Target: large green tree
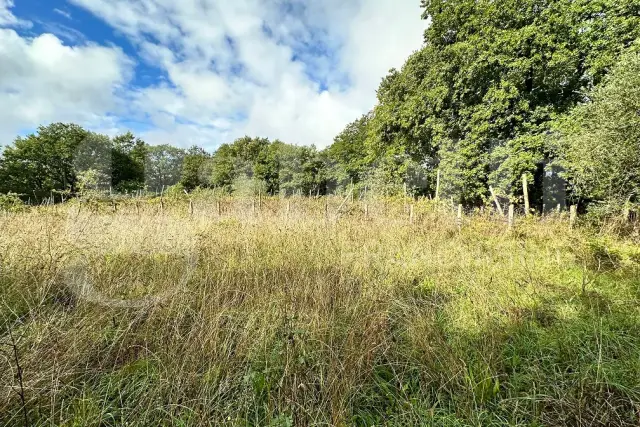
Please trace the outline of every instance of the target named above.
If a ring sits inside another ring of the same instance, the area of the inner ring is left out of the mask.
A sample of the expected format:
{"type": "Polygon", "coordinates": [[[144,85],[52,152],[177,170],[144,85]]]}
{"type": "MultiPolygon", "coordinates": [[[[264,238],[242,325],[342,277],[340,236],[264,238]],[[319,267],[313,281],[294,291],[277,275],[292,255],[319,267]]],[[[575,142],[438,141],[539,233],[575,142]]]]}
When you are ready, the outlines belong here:
{"type": "Polygon", "coordinates": [[[0,162],[0,191],[6,193],[11,192],[20,194],[23,199],[31,199],[39,202],[50,195],[52,191],[58,192],[63,191],[76,192],[76,170],[74,164],[74,158],[79,148],[91,133],[74,124],[55,123],[50,125],[39,127],[37,132],[24,137],[18,137],[11,146],[5,147],[0,162]]]}
{"type": "Polygon", "coordinates": [[[211,175],[210,155],[203,149],[193,145],[186,153],[182,167],[180,182],[186,190],[191,191],[199,187],[207,187],[209,184],[208,179],[211,175]]]}
{"type": "Polygon", "coordinates": [[[113,188],[117,191],[124,192],[133,191],[144,188],[145,182],[145,163],[148,151],[148,147],[142,139],[136,138],[132,132],[127,132],[113,138],[112,163],[112,182],[113,188]]]}
{"type": "Polygon", "coordinates": [[[185,151],[181,149],[167,144],[151,146],[147,148],[144,171],[145,183],[147,188],[152,191],[157,192],[176,184],[180,181],[185,155],[185,151]]]}
{"type": "Polygon", "coordinates": [[[372,114],[370,113],[363,116],[346,126],[344,130],[334,138],[333,144],[326,150],[326,154],[331,172],[332,177],[338,186],[344,185],[351,182],[357,183],[363,180],[369,171],[371,165],[369,156],[367,156],[366,146],[366,142],[369,130],[368,125],[372,114]]]}
{"type": "Polygon", "coordinates": [[[216,151],[212,157],[211,164],[211,169],[210,184],[215,188],[220,188],[226,191],[231,191],[232,184],[238,173],[235,167],[236,163],[235,158],[235,153],[231,145],[227,144],[222,144],[216,151]]]}
{"type": "MultiPolygon", "coordinates": [[[[9,146],[5,147],[0,158],[0,193],[18,193],[25,200],[29,199],[39,202],[53,194],[64,192],[73,194],[78,191],[78,177],[83,177],[83,186],[87,186],[89,180],[91,189],[100,190],[107,190],[111,187],[117,191],[130,191],[143,188],[145,176],[145,163],[149,149],[143,141],[129,132],[111,139],[107,136],[90,132],[75,124],[56,123],[39,127],[37,132],[24,137],[19,137],[9,146]]],[[[178,149],[166,146],[152,149],[150,167],[151,179],[156,179],[160,169],[159,162],[178,149]]]]}
{"type": "Polygon", "coordinates": [[[598,85],[624,49],[640,35],[640,3],[636,0],[455,0],[423,1],[424,17],[431,22],[425,33],[424,47],[412,55],[400,71],[393,70],[383,81],[378,91],[378,104],[369,123],[368,151],[378,157],[397,157],[404,154],[420,164],[442,169],[444,191],[464,202],[479,203],[486,194],[490,183],[506,196],[517,197],[520,191],[519,180],[525,172],[537,186],[531,190],[536,202],[542,198],[541,179],[543,162],[550,154],[543,141],[554,119],[570,110],[583,98],[583,93],[598,85]]]}

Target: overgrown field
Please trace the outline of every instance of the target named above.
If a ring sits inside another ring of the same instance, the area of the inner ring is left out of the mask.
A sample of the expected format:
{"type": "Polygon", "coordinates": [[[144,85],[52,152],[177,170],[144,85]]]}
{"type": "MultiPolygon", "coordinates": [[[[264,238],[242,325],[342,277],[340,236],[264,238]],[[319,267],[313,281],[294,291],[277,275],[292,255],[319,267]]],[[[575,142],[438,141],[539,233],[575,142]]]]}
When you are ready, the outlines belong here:
{"type": "Polygon", "coordinates": [[[490,215],[466,215],[460,230],[450,207],[440,210],[426,203],[416,205],[414,222],[410,223],[401,201],[372,204],[366,219],[360,208],[347,203],[345,212],[336,222],[337,199],[326,208],[323,200],[266,200],[257,206],[250,200],[225,200],[219,211],[216,202],[196,202],[192,216],[186,203],[160,207],[156,201],[90,207],[71,204],[0,216],[0,425],[131,426],[203,426],[409,425],[459,426],[524,425],[637,426],[640,422],[640,248],[632,241],[580,228],[569,230],[567,218],[518,218],[513,229],[490,215]]]}

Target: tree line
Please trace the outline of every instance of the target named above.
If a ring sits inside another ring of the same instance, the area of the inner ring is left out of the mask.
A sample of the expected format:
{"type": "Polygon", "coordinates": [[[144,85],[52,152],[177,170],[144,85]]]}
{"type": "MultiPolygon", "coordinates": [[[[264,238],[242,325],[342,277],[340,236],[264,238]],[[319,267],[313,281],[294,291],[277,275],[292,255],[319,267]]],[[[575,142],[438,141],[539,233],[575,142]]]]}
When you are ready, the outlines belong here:
{"type": "Polygon", "coordinates": [[[54,123],[39,127],[36,133],[16,138],[13,144],[5,148],[0,159],[0,193],[16,195],[26,201],[40,202],[51,197],[58,200],[90,191],[129,194],[141,192],[191,191],[197,188],[214,188],[231,193],[295,194],[327,194],[331,172],[325,153],[312,146],[297,146],[262,138],[242,137],[231,143],[221,145],[212,155],[196,145],[186,150],[170,145],[150,145],[130,132],[112,138],[86,130],[76,124],[54,123]]]}
{"type": "Polygon", "coordinates": [[[377,91],[378,103],[370,113],[351,124],[336,140],[332,149],[340,153],[355,177],[373,166],[383,181],[395,183],[396,192],[401,182],[408,182],[413,192],[423,195],[434,194],[438,171],[441,177],[441,192],[468,206],[485,203],[490,196],[490,185],[502,197],[516,202],[524,196],[521,182],[523,173],[531,185],[528,195],[539,209],[557,193],[563,193],[572,203],[591,204],[606,201],[637,201],[640,184],[640,62],[639,58],[640,4],[637,0],[422,0],[423,18],[430,20],[422,48],[411,55],[400,70],[390,70],[377,91]]]}
{"type": "Polygon", "coordinates": [[[522,176],[526,176],[532,205],[539,209],[565,197],[584,206],[638,202],[640,183],[640,2],[636,0],[422,0],[423,18],[430,20],[422,48],[412,54],[400,70],[392,69],[378,86],[376,107],[347,126],[325,150],[248,136],[220,146],[213,154],[196,147],[185,150],[168,145],[150,146],[130,133],[111,138],[93,133],[71,124],[54,124],[40,128],[36,134],[18,138],[3,151],[0,161],[0,192],[20,194],[24,198],[44,198],[53,191],[74,194],[90,186],[121,192],[164,189],[175,184],[188,191],[201,187],[213,187],[236,193],[261,191],[266,194],[326,194],[350,187],[383,195],[403,194],[426,196],[435,195],[437,176],[441,176],[440,194],[470,206],[487,202],[492,187],[498,196],[516,203],[523,197],[522,176]]]}

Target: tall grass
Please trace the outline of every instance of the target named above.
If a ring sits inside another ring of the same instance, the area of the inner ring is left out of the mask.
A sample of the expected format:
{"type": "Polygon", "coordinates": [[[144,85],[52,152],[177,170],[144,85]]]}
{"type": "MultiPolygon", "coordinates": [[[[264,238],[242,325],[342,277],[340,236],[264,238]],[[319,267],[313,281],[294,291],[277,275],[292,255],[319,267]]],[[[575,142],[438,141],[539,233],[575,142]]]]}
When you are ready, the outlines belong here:
{"type": "Polygon", "coordinates": [[[186,202],[130,201],[104,205],[74,204],[36,209],[0,216],[0,425],[143,426],[433,425],[438,426],[540,425],[633,426],[640,424],[640,250],[632,240],[569,229],[565,218],[519,218],[512,230],[490,214],[467,215],[459,229],[453,213],[425,202],[417,204],[411,225],[404,201],[372,201],[366,219],[360,205],[346,203],[337,215],[342,200],[306,199],[222,200],[219,214],[216,200],[196,199],[192,216],[186,202]]]}

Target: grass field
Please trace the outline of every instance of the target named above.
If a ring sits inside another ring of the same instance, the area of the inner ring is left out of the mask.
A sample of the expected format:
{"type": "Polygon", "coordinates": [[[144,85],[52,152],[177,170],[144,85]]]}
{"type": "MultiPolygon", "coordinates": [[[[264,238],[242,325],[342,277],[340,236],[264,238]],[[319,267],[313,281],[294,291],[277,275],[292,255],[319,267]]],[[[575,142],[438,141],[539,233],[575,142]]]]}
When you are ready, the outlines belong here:
{"type": "Polygon", "coordinates": [[[303,199],[225,200],[221,203],[196,199],[190,215],[188,202],[128,201],[115,206],[71,204],[0,216],[0,425],[67,426],[305,426],[309,425],[404,426],[492,426],[513,425],[638,426],[640,419],[640,250],[633,238],[569,227],[567,218],[518,217],[512,230],[492,215],[466,214],[460,228],[450,207],[417,202],[411,224],[403,201],[371,202],[366,219],[361,206],[346,203],[338,220],[336,213],[342,200],[303,199]]]}

